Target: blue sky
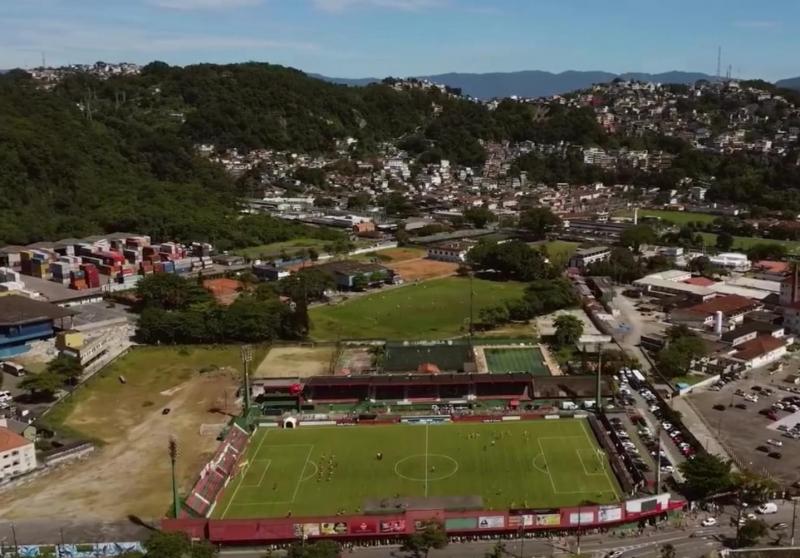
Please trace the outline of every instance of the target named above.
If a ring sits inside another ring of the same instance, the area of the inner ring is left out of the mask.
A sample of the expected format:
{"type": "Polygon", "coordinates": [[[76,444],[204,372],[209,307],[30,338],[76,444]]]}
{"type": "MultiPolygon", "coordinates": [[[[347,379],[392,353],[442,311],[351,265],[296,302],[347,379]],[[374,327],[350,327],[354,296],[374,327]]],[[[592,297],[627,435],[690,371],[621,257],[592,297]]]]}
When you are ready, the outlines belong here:
{"type": "Polygon", "coordinates": [[[156,59],[176,64],[257,60],[293,66],[306,71],[344,77],[424,75],[451,71],[480,72],[534,69],[561,71],[566,69],[658,72],[676,69],[715,73],[717,45],[723,46],[723,68],[731,63],[734,76],[774,79],[800,76],[800,2],[793,0],[521,0],[0,0],[0,68],[38,66],[43,51],[49,64],[84,63],[98,60],[146,62],[156,59]]]}

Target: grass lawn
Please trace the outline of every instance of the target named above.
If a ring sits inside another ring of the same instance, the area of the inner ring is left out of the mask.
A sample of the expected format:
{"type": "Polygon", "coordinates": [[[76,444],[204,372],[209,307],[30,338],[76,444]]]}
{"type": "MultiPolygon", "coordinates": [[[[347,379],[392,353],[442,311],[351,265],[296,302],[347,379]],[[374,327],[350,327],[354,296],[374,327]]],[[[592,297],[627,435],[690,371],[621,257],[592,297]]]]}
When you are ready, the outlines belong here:
{"type": "Polygon", "coordinates": [[[303,249],[313,248],[320,253],[324,252],[324,247],[332,243],[332,240],[325,240],[313,238],[298,238],[292,240],[244,248],[232,251],[234,253],[252,259],[260,258],[277,257],[284,251],[290,255],[303,249]]]}
{"type": "MultiPolygon", "coordinates": [[[[467,330],[470,310],[470,280],[459,276],[418,283],[358,297],[342,304],[316,307],[310,310],[312,338],[320,340],[333,340],[344,338],[432,339],[458,336],[467,330]]],[[[522,282],[498,282],[474,279],[474,316],[477,321],[479,309],[521,297],[525,286],[522,282]]]]}
{"type": "MultiPolygon", "coordinates": [[[[645,217],[653,217],[658,218],[665,222],[672,223],[678,225],[684,225],[691,222],[710,223],[720,216],[711,214],[690,212],[686,211],[666,210],[639,209],[638,214],[640,218],[645,217]]],[[[633,217],[633,210],[623,210],[625,211],[616,212],[614,216],[623,217],[633,217]]]]}
{"type": "MultiPolygon", "coordinates": [[[[221,346],[217,347],[136,347],[86,382],[70,397],[54,407],[42,420],[48,427],[80,437],[111,443],[126,435],[126,426],[138,424],[143,411],[152,408],[159,408],[175,394],[170,391],[203,371],[210,371],[227,368],[239,370],[241,363],[240,350],[238,346],[221,346]],[[125,378],[124,384],[119,380],[120,376],[125,378]]],[[[266,353],[265,349],[256,349],[254,353],[254,362],[260,362],[266,353]]]]}
{"type": "Polygon", "coordinates": [[[352,256],[351,259],[355,259],[363,261],[375,261],[378,263],[391,263],[411,260],[425,257],[427,252],[423,249],[414,247],[400,247],[396,248],[391,248],[352,256]]]}
{"type": "Polygon", "coordinates": [[[485,348],[484,350],[489,372],[494,373],[528,372],[534,375],[541,376],[549,376],[550,374],[545,364],[540,349],[535,347],[528,347],[526,348],[485,348]]]}
{"type": "Polygon", "coordinates": [[[564,266],[580,245],[580,243],[576,242],[557,240],[541,242],[532,243],[532,246],[545,249],[552,262],[564,262],[564,266]]]}
{"type": "Polygon", "coordinates": [[[438,425],[395,425],[342,428],[328,427],[304,427],[297,430],[259,429],[251,439],[241,473],[229,484],[215,508],[214,516],[228,518],[283,516],[333,515],[339,511],[354,513],[365,508],[365,500],[401,497],[423,498],[457,496],[481,496],[485,509],[506,509],[510,507],[554,507],[576,505],[585,500],[611,504],[619,499],[618,485],[604,455],[600,454],[589,425],[582,419],[563,419],[556,421],[533,421],[497,423],[469,423],[438,425]]]}
{"type": "MultiPolygon", "coordinates": [[[[745,251],[754,245],[759,244],[779,244],[785,246],[788,252],[792,254],[800,254],[800,241],[788,241],[769,239],[757,237],[752,237],[734,236],[734,241],[732,250],[741,250],[745,251]]],[[[716,241],[717,235],[713,233],[698,233],[703,236],[706,246],[712,247],[716,245],[716,241]]]]}

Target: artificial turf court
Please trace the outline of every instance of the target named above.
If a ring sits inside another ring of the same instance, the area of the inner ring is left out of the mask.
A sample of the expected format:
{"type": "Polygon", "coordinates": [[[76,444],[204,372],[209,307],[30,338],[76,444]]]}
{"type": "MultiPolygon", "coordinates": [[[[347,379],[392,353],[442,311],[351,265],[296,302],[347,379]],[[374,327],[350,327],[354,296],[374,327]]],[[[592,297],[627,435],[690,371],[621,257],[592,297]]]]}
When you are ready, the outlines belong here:
{"type": "Polygon", "coordinates": [[[489,423],[461,423],[434,425],[396,425],[349,427],[301,427],[297,429],[260,429],[253,435],[240,471],[229,484],[215,508],[213,516],[219,518],[245,518],[323,515],[361,512],[367,500],[401,497],[423,498],[481,496],[483,509],[505,509],[511,507],[554,507],[575,505],[583,501],[609,503],[619,500],[619,488],[605,456],[601,452],[588,424],[582,419],[489,423]]]}
{"type": "Polygon", "coordinates": [[[485,348],[484,353],[486,360],[489,373],[500,373],[527,372],[535,376],[549,376],[550,373],[545,364],[540,350],[535,347],[520,347],[516,348],[485,348]]]}

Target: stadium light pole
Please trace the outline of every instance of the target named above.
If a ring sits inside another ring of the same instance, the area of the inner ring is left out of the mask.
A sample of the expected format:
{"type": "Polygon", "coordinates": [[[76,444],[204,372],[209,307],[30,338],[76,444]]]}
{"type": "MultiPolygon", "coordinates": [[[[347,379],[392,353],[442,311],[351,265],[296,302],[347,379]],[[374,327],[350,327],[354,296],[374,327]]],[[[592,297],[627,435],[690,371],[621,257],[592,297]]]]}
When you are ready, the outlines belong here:
{"type": "Polygon", "coordinates": [[[251,345],[243,345],[240,350],[242,363],[243,363],[244,381],[244,415],[247,416],[249,412],[250,404],[250,391],[249,366],[253,357],[251,345]]]}
{"type": "Polygon", "coordinates": [[[178,447],[176,438],[174,436],[170,436],[168,447],[169,454],[171,465],[172,486],[173,498],[173,511],[175,520],[179,517],[179,500],[176,476],[176,464],[178,453],[178,447]]]}

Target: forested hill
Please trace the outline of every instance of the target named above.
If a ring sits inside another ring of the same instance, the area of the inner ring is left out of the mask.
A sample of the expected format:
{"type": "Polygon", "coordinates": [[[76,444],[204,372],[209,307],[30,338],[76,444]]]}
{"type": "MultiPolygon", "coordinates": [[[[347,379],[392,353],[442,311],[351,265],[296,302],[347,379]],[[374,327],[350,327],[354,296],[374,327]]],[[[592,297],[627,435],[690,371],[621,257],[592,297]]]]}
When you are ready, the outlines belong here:
{"type": "Polygon", "coordinates": [[[338,138],[355,137],[361,155],[369,154],[380,141],[402,138],[406,149],[433,159],[444,156],[458,163],[480,165],[486,156],[479,139],[532,139],[547,141],[603,142],[604,137],[589,110],[565,111],[554,106],[546,119],[534,107],[504,102],[496,111],[434,90],[397,91],[382,83],[356,89],[328,83],[291,69],[266,64],[200,65],[179,68],[152,62],[140,75],[100,80],[86,74],[74,74],[51,90],[45,90],[21,70],[0,74],[0,243],[18,243],[118,230],[138,231],[162,238],[208,240],[225,247],[271,240],[293,234],[289,226],[263,218],[233,219],[239,193],[228,175],[196,155],[195,144],[213,144],[220,148],[271,148],[313,152],[330,151],[338,138]]]}

